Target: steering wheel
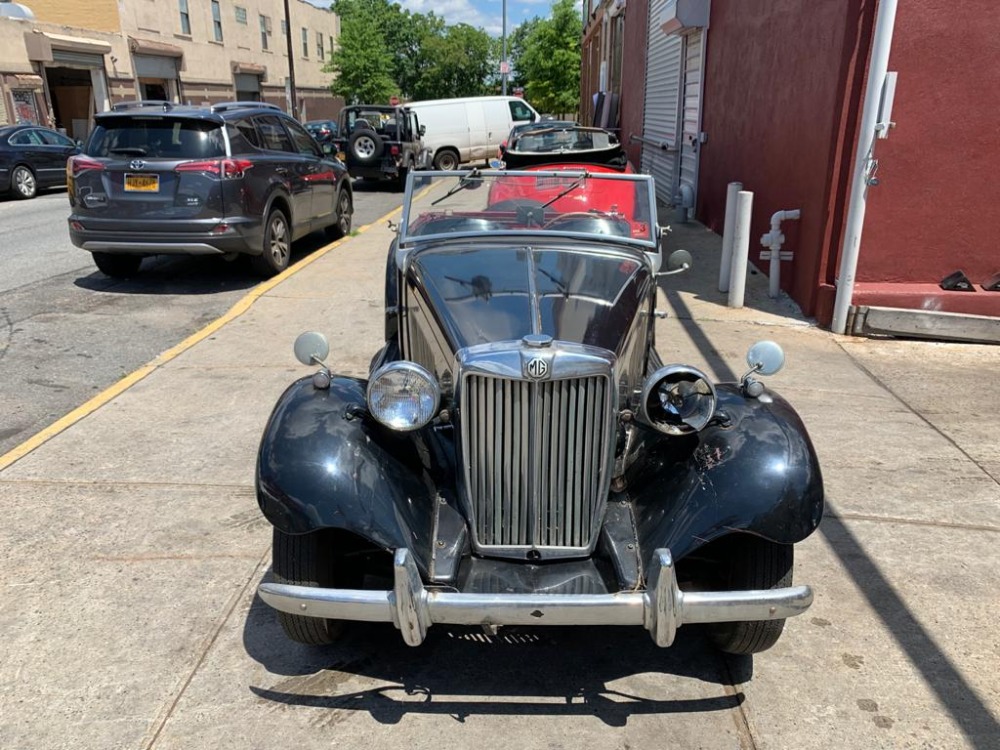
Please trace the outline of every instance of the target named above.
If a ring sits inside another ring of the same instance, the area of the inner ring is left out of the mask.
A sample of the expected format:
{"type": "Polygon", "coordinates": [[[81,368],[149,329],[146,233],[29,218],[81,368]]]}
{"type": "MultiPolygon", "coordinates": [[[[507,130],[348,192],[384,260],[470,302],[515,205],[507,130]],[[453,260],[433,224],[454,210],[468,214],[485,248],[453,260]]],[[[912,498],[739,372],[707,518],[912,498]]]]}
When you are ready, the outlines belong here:
{"type": "Polygon", "coordinates": [[[542,228],[547,229],[565,220],[582,218],[593,219],[602,219],[610,221],[615,221],[620,218],[610,213],[596,210],[589,211],[580,211],[561,214],[544,224],[542,228]]]}

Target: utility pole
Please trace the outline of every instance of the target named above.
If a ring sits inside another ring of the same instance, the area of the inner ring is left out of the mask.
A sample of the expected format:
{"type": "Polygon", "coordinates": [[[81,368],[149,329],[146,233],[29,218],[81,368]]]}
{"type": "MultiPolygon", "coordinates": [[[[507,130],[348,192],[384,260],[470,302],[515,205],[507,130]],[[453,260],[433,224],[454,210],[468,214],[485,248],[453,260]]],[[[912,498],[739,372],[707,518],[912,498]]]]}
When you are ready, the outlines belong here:
{"type": "Polygon", "coordinates": [[[299,117],[294,68],[292,33],[289,4],[289,0],[284,0],[285,25],[287,50],[288,54],[288,80],[291,103],[291,116],[298,121],[299,117]]]}
{"type": "Polygon", "coordinates": [[[507,94],[507,79],[509,69],[507,59],[507,17],[506,12],[507,4],[506,0],[503,0],[502,7],[502,56],[501,65],[502,93],[505,97],[507,94]]]}

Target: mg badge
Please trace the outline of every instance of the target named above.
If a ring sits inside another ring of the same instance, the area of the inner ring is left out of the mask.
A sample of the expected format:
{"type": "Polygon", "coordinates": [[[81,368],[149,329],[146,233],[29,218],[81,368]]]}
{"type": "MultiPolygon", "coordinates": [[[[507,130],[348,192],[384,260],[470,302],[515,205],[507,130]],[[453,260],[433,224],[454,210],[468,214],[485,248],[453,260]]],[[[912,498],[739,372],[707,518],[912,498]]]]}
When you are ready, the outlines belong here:
{"type": "Polygon", "coordinates": [[[130,161],[128,165],[130,169],[136,170],[140,170],[144,168],[146,164],[143,160],[139,159],[135,159],[130,161]]]}
{"type": "Polygon", "coordinates": [[[548,373],[549,367],[544,359],[536,357],[527,362],[526,369],[527,374],[532,378],[537,380],[545,377],[548,373]]]}

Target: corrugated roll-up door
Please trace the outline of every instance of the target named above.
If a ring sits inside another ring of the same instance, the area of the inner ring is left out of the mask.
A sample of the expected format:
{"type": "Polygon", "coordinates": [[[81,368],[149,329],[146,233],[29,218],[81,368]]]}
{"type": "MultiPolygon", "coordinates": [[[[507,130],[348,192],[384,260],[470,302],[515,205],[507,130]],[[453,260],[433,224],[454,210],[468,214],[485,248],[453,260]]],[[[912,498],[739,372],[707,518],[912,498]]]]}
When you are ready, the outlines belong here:
{"type": "Polygon", "coordinates": [[[104,69],[104,59],[102,55],[62,49],[52,48],[53,61],[51,65],[56,66],[60,64],[80,67],[104,69]]]}
{"type": "Polygon", "coordinates": [[[678,145],[678,113],[683,61],[683,38],[678,35],[665,35],[661,29],[660,19],[669,0],[653,0],[650,5],[648,49],[643,130],[644,143],[642,149],[641,170],[654,176],[657,197],[665,203],[672,203],[676,182],[677,154],[663,150],[650,142],[660,142],[672,145],[678,145]]]}
{"type": "Polygon", "coordinates": [[[178,78],[177,67],[177,58],[161,56],[153,56],[134,54],[133,59],[136,76],[142,78],[173,79],[178,78]]]}
{"type": "Polygon", "coordinates": [[[685,33],[682,124],[679,185],[689,187],[692,198],[697,195],[698,168],[700,145],[701,106],[704,59],[704,30],[699,29],[685,33]]]}

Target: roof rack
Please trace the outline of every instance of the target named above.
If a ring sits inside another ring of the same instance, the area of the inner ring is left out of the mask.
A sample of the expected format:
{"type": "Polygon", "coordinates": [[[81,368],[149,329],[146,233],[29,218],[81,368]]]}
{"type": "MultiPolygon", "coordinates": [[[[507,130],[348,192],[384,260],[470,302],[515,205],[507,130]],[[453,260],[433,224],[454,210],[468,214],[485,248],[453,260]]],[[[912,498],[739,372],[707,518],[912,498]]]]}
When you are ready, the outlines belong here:
{"type": "Polygon", "coordinates": [[[222,112],[234,109],[247,108],[261,108],[282,111],[280,107],[270,103],[255,101],[234,101],[232,102],[224,102],[215,104],[211,106],[211,112],[222,112]]]}
{"type": "Polygon", "coordinates": [[[173,102],[162,100],[138,100],[134,101],[124,101],[113,105],[111,111],[124,111],[132,109],[147,108],[155,107],[160,108],[165,112],[170,110],[175,106],[173,102]]]}

